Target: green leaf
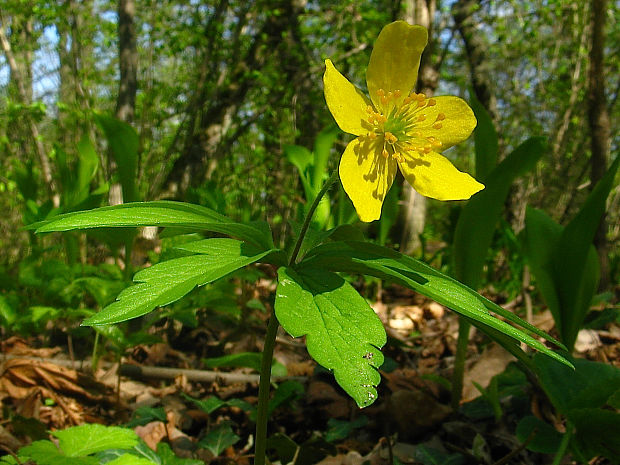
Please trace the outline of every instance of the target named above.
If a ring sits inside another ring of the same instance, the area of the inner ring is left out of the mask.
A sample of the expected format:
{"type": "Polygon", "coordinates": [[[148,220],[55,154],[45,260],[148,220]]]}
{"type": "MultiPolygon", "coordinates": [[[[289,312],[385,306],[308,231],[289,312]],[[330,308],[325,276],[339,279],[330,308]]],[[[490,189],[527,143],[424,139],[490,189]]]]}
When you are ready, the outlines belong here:
{"type": "Polygon", "coordinates": [[[34,442],[27,446],[21,448],[18,453],[20,460],[25,463],[28,460],[32,460],[38,465],[98,465],[99,461],[93,457],[69,457],[61,452],[50,440],[41,440],[34,442]]]}
{"type": "Polygon", "coordinates": [[[60,431],[55,431],[50,433],[59,439],[59,448],[69,457],[85,456],[108,449],[115,448],[123,448],[128,449],[133,447],[138,444],[138,437],[134,431],[126,428],[111,426],[107,427],[99,424],[86,424],[73,427],[60,431]]]}
{"type": "Polygon", "coordinates": [[[463,284],[443,274],[421,262],[387,248],[364,242],[346,241],[320,245],[309,252],[301,263],[314,268],[365,274],[395,281],[433,299],[469,319],[478,326],[482,325],[500,332],[550,356],[563,363],[570,365],[563,357],[555,353],[527,333],[491,315],[490,310],[517,325],[562,347],[560,343],[547,334],[485,298],[463,284]]]}
{"type": "Polygon", "coordinates": [[[149,226],[172,227],[176,226],[199,231],[212,231],[237,237],[265,248],[273,248],[273,241],[269,227],[265,222],[243,223],[238,223],[210,209],[196,205],[186,203],[169,201],[154,201],[150,202],[136,202],[98,208],[86,211],[70,213],[54,217],[48,220],[28,225],[26,229],[36,229],[37,233],[108,227],[134,227],[149,226]]]}
{"type": "Polygon", "coordinates": [[[138,159],[139,137],[135,130],[129,124],[109,115],[99,114],[95,114],[94,119],[104,132],[106,136],[111,154],[116,162],[119,176],[123,191],[123,198],[124,202],[134,202],[139,200],[139,194],[137,188],[138,159]]]}
{"type": "Polygon", "coordinates": [[[454,260],[455,278],[474,289],[478,289],[483,266],[500,216],[511,185],[517,177],[532,169],[545,150],[544,138],[535,137],[525,141],[498,165],[490,174],[485,183],[485,188],[471,199],[467,203],[462,209],[457,224],[454,237],[454,260]]]}
{"type": "Polygon", "coordinates": [[[340,134],[338,126],[332,125],[319,132],[315,139],[314,148],[314,160],[312,166],[312,174],[310,180],[316,192],[318,192],[328,175],[327,171],[327,167],[331,149],[332,146],[340,134]]]}
{"type": "Polygon", "coordinates": [[[493,175],[489,175],[496,167],[498,155],[498,139],[494,124],[489,114],[485,108],[476,97],[474,92],[470,91],[471,98],[470,101],[471,107],[477,120],[477,124],[474,132],[475,148],[475,154],[476,178],[488,187],[487,182],[493,180],[493,175]]]}
{"type": "Polygon", "coordinates": [[[454,453],[455,454],[450,454],[422,444],[417,446],[414,453],[414,457],[416,461],[424,465],[462,465],[466,463],[465,459],[462,455],[454,453]]]}
{"type": "Polygon", "coordinates": [[[382,323],[368,304],[349,284],[336,274],[321,270],[311,269],[302,265],[295,269],[282,267],[278,271],[278,284],[276,292],[275,311],[280,324],[293,338],[305,335],[308,352],[319,364],[333,371],[337,382],[361,407],[370,405],[377,397],[376,387],[381,380],[377,369],[383,362],[383,356],[379,349],[386,343],[386,335],[382,323]]]}
{"type": "Polygon", "coordinates": [[[256,248],[242,242],[231,239],[208,239],[186,245],[189,247],[201,247],[205,250],[217,250],[217,254],[204,254],[189,256],[162,262],[138,272],[134,277],[134,282],[140,283],[125,289],[119,295],[117,301],[104,308],[101,312],[85,320],[82,325],[100,325],[117,323],[141,316],[161,306],[167,305],[181,298],[195,288],[214,281],[242,267],[255,262],[271,252],[271,250],[258,253],[256,248]],[[212,248],[208,245],[211,241],[216,245],[212,248]]]}
{"type": "MultiPolygon", "coordinates": [[[[261,367],[262,354],[253,352],[243,352],[239,353],[226,355],[220,357],[204,359],[202,360],[208,368],[218,367],[247,367],[259,372],[261,367]]],[[[272,376],[286,375],[286,369],[284,369],[284,373],[281,372],[282,365],[274,359],[272,362],[272,376]],[[279,372],[280,374],[274,373],[274,369],[279,372]]]]}
{"type": "Polygon", "coordinates": [[[161,459],[161,465],[204,465],[204,461],[200,460],[191,459],[183,458],[176,457],[170,446],[166,442],[161,442],[157,444],[157,454],[161,459]]]}
{"type": "Polygon", "coordinates": [[[559,448],[563,435],[547,423],[532,415],[528,415],[520,420],[516,429],[516,435],[519,441],[523,444],[533,434],[532,438],[528,444],[527,449],[534,452],[549,454],[554,454],[559,448]]]}
{"type": "Polygon", "coordinates": [[[328,429],[325,434],[325,441],[331,442],[340,441],[347,438],[356,429],[362,428],[368,424],[368,417],[362,415],[351,421],[339,420],[331,417],[328,421],[328,429]]]}
{"type": "Polygon", "coordinates": [[[576,431],[573,441],[581,456],[587,461],[596,456],[603,456],[611,461],[608,463],[620,463],[620,450],[618,438],[620,438],[620,413],[602,409],[575,409],[570,411],[570,417],[575,425],[576,431]]]}
{"type": "Polygon", "coordinates": [[[209,450],[214,456],[218,456],[227,448],[233,445],[239,441],[240,437],[233,432],[230,423],[225,422],[220,424],[206,435],[198,442],[198,446],[209,450]]]}
{"type": "Polygon", "coordinates": [[[570,416],[570,410],[582,408],[595,408],[604,407],[611,396],[620,389],[620,369],[612,365],[581,359],[571,359],[576,369],[572,370],[547,358],[536,355],[534,361],[542,387],[555,407],[562,413],[570,416]]]}
{"type": "Polygon", "coordinates": [[[145,458],[136,456],[135,454],[126,453],[111,461],[108,461],[106,465],[153,465],[154,462],[145,458]]]}
{"type": "Polygon", "coordinates": [[[605,211],[607,199],[620,164],[620,155],[614,162],[587,198],[579,212],[564,229],[553,260],[553,270],[558,294],[563,315],[563,324],[562,328],[563,342],[572,349],[578,332],[589,309],[590,303],[598,285],[598,276],[592,277],[592,271],[599,268],[591,263],[589,267],[585,266],[588,261],[593,259],[588,257],[591,252],[591,245],[601,218],[605,211]]]}

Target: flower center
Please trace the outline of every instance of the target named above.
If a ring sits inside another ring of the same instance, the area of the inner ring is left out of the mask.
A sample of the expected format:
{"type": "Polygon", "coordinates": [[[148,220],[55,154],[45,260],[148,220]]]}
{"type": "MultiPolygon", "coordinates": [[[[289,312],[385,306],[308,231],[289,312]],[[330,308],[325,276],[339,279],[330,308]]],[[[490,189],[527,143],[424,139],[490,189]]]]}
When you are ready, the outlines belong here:
{"type": "Polygon", "coordinates": [[[391,157],[400,162],[404,162],[404,154],[411,152],[417,152],[420,156],[440,148],[442,144],[432,133],[442,128],[445,114],[428,110],[437,104],[434,98],[428,98],[423,94],[412,93],[402,99],[400,90],[386,93],[383,89],[377,89],[377,95],[381,103],[381,107],[378,112],[371,106],[367,106],[368,122],[373,126],[366,136],[371,140],[379,139],[383,144],[382,155],[386,158],[391,157]]]}

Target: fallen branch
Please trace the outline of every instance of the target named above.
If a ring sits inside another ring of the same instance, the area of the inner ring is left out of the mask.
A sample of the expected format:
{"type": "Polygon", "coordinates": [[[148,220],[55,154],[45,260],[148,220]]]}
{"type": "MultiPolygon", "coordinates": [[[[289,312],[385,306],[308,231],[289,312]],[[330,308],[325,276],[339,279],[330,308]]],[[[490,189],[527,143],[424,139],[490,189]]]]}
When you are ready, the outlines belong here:
{"type": "MultiPolygon", "coordinates": [[[[188,381],[203,382],[217,382],[223,384],[248,383],[258,383],[259,379],[259,374],[230,373],[206,370],[185,369],[168,367],[140,366],[132,364],[121,364],[119,370],[120,375],[136,379],[148,378],[159,379],[173,379],[180,375],[185,376],[188,381]]],[[[65,367],[79,366],[81,370],[91,367],[91,362],[87,360],[79,361],[74,361],[62,359],[44,358],[14,355],[4,355],[0,360],[24,359],[29,360],[50,363],[65,367]]],[[[273,381],[292,380],[302,381],[307,380],[307,376],[281,376],[272,378],[273,381]]],[[[116,364],[109,363],[101,363],[102,367],[109,368],[116,364]]],[[[2,371],[2,363],[0,363],[0,374],[2,371]]]]}

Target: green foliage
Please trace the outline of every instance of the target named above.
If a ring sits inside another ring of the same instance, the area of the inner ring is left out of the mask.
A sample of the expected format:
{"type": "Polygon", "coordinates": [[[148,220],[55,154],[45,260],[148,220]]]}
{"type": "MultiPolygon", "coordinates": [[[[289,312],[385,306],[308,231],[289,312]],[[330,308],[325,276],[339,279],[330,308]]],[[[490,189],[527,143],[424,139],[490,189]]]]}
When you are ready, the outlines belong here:
{"type": "Polygon", "coordinates": [[[362,407],[369,405],[376,400],[377,394],[375,387],[380,382],[380,375],[376,369],[383,364],[383,356],[379,350],[386,343],[386,335],[382,323],[364,299],[346,281],[336,274],[301,266],[294,270],[290,268],[280,268],[275,306],[276,315],[283,328],[294,337],[306,336],[306,345],[311,356],[324,367],[333,370],[335,378],[347,393],[362,407]]]}
{"type": "Polygon", "coordinates": [[[109,305],[96,315],[84,321],[84,325],[101,325],[117,323],[141,316],[161,306],[167,305],[181,298],[197,286],[201,286],[214,281],[246,265],[253,263],[269,254],[271,250],[263,251],[242,242],[231,239],[207,239],[182,246],[183,250],[199,253],[198,254],[162,262],[139,272],[134,276],[134,282],[141,283],[126,289],[119,294],[117,301],[109,305]]]}
{"type": "MultiPolygon", "coordinates": [[[[459,282],[412,258],[386,248],[367,243],[350,241],[325,244],[314,249],[307,255],[302,263],[309,267],[334,271],[342,271],[366,274],[396,282],[412,289],[444,305],[470,320],[479,327],[497,331],[498,334],[520,341],[564,363],[570,364],[559,355],[550,350],[527,333],[491,316],[492,311],[511,322],[562,347],[562,345],[540,330],[500,307],[459,282]]],[[[498,341],[504,343],[505,338],[498,341]]]]}
{"type": "MultiPolygon", "coordinates": [[[[203,361],[205,365],[210,368],[217,367],[248,367],[260,372],[261,358],[261,354],[248,352],[242,352],[214,358],[204,359],[203,361]]],[[[286,376],[287,371],[285,366],[274,360],[272,362],[272,376],[286,376]]]]}
{"type": "Polygon", "coordinates": [[[208,432],[198,443],[199,446],[208,450],[216,457],[220,455],[225,449],[233,445],[239,441],[240,437],[234,433],[230,424],[228,423],[222,423],[208,432]]]}
{"type": "Polygon", "coordinates": [[[561,339],[571,351],[578,333],[582,326],[598,286],[600,272],[597,253],[592,244],[595,232],[605,208],[606,199],[611,189],[616,172],[620,163],[620,157],[617,158],[608,171],[591,193],[578,213],[566,227],[562,227],[541,211],[529,208],[526,215],[526,225],[524,233],[525,252],[538,286],[554,318],[561,339]]]}
{"type": "MultiPolygon", "coordinates": [[[[528,139],[523,143],[488,173],[485,183],[485,189],[477,194],[462,208],[454,235],[454,248],[453,252],[455,277],[475,290],[479,287],[483,267],[492,241],[496,226],[500,218],[506,197],[514,180],[521,175],[532,169],[545,150],[544,139],[537,137],[528,139]]],[[[493,144],[482,138],[491,136],[476,136],[477,148],[481,143],[485,147],[493,144]]],[[[486,165],[483,169],[487,170],[491,167],[486,165]]],[[[495,149],[498,143],[495,139],[495,149]]]]}
{"type": "Polygon", "coordinates": [[[611,365],[580,359],[572,359],[575,369],[571,370],[544,357],[535,356],[535,362],[542,386],[557,411],[567,418],[567,433],[571,440],[570,445],[573,452],[578,459],[585,462],[598,455],[604,456],[615,462],[620,460],[617,439],[620,435],[620,414],[613,409],[614,398],[620,390],[620,369],[611,365]]]}

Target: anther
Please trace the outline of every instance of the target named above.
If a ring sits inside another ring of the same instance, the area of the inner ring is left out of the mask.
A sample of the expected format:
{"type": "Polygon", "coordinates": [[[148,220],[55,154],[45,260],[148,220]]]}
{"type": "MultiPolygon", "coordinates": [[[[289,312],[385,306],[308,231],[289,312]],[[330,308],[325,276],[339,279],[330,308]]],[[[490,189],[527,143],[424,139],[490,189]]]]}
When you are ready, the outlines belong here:
{"type": "Polygon", "coordinates": [[[441,121],[445,120],[446,117],[444,113],[439,113],[436,118],[436,121],[441,121]]]}
{"type": "Polygon", "coordinates": [[[366,108],[366,112],[370,114],[374,113],[374,110],[372,106],[368,105],[366,108]]]}
{"type": "Polygon", "coordinates": [[[387,158],[389,155],[388,151],[384,148],[382,152],[382,156],[385,158],[387,158]]]}
{"type": "Polygon", "coordinates": [[[395,90],[393,94],[394,98],[399,98],[401,95],[401,91],[399,90],[395,90]]]}
{"type": "Polygon", "coordinates": [[[371,132],[367,134],[367,137],[371,140],[375,140],[377,136],[378,135],[374,132],[371,132]]]}
{"type": "Polygon", "coordinates": [[[435,123],[434,123],[432,127],[437,130],[442,128],[442,124],[441,122],[437,122],[435,123]]]}
{"type": "Polygon", "coordinates": [[[377,90],[376,93],[379,97],[384,97],[385,95],[385,91],[381,88],[377,90]]]}
{"type": "Polygon", "coordinates": [[[435,106],[436,104],[436,100],[432,98],[430,98],[427,103],[427,106],[435,106]]]}
{"type": "Polygon", "coordinates": [[[424,121],[426,119],[426,115],[422,114],[423,115],[419,115],[417,119],[420,122],[424,121]]]}

